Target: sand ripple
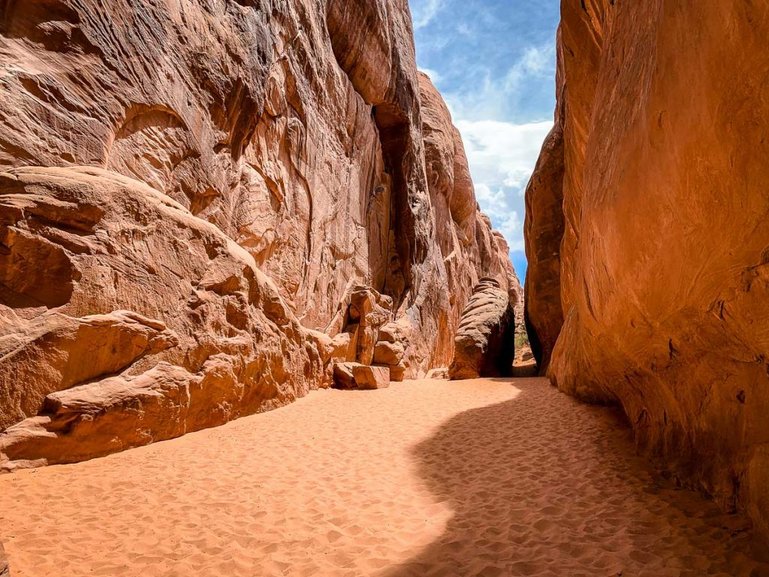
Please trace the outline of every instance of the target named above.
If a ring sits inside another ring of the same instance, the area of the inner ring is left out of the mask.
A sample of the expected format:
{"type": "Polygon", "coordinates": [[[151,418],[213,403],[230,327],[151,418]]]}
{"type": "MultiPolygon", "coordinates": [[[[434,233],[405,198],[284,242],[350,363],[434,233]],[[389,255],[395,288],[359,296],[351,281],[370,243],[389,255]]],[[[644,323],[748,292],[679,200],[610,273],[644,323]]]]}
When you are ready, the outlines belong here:
{"type": "Polygon", "coordinates": [[[631,440],[610,411],[578,404],[539,379],[459,382],[425,381],[399,384],[383,391],[359,392],[320,391],[284,409],[235,421],[225,426],[86,463],[54,467],[0,477],[0,530],[15,577],[143,576],[351,576],[549,576],[750,577],[769,576],[769,569],[755,560],[749,533],[740,519],[723,515],[709,502],[696,494],[660,485],[643,461],[633,456],[631,440]]]}

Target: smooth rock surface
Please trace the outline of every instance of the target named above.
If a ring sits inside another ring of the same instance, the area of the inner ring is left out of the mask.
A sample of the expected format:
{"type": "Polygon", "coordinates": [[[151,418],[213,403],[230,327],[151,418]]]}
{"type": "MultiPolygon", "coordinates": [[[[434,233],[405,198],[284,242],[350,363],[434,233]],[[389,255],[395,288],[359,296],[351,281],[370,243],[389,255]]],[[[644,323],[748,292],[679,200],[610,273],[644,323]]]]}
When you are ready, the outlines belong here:
{"type": "Polygon", "coordinates": [[[449,376],[452,380],[507,376],[512,374],[514,354],[515,312],[507,294],[494,279],[481,279],[463,313],[455,341],[455,351],[454,358],[449,368],[449,376]]]}
{"type": "Polygon", "coordinates": [[[359,365],[353,365],[352,370],[356,388],[365,390],[372,389],[378,389],[387,388],[390,383],[390,369],[387,367],[359,365]]]}
{"type": "Polygon", "coordinates": [[[769,12],[754,3],[630,2],[563,0],[560,32],[556,124],[528,192],[528,320],[540,343],[539,357],[545,359],[557,335],[548,374],[561,389],[589,401],[620,403],[634,429],[638,445],[684,482],[703,488],[727,508],[748,510],[758,528],[769,540],[769,333],[763,320],[769,313],[769,276],[767,272],[769,189],[766,80],[769,76],[765,40],[769,32],[769,12]]]}

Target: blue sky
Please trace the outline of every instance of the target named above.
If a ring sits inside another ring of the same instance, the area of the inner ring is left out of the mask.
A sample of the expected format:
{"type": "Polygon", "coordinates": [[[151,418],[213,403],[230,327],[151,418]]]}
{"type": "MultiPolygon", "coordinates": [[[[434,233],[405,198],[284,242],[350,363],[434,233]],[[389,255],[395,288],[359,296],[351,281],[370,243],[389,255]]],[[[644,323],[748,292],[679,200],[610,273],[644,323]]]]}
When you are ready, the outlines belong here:
{"type": "Polygon", "coordinates": [[[479,204],[510,243],[513,262],[522,281],[526,268],[523,238],[524,192],[545,136],[551,127],[555,102],[555,38],[559,17],[559,0],[409,0],[414,21],[418,66],[429,74],[443,95],[463,136],[479,204]]]}

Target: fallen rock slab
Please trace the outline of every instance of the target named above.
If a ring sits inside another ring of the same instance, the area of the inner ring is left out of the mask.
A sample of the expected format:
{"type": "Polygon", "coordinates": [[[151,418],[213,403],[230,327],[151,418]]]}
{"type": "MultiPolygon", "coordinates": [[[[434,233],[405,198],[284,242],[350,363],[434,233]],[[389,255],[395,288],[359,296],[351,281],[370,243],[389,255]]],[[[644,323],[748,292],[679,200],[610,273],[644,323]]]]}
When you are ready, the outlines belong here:
{"type": "Polygon", "coordinates": [[[395,366],[399,365],[404,360],[404,348],[402,344],[393,342],[379,341],[374,348],[373,361],[376,365],[395,366]]]}
{"type": "Polygon", "coordinates": [[[359,365],[353,368],[353,373],[356,384],[359,389],[380,389],[389,387],[390,379],[390,369],[386,367],[359,365]]]}
{"type": "Polygon", "coordinates": [[[334,366],[334,383],[336,388],[366,390],[388,388],[390,381],[390,371],[389,367],[378,367],[366,365],[359,363],[346,362],[348,363],[336,363],[334,366]]]}

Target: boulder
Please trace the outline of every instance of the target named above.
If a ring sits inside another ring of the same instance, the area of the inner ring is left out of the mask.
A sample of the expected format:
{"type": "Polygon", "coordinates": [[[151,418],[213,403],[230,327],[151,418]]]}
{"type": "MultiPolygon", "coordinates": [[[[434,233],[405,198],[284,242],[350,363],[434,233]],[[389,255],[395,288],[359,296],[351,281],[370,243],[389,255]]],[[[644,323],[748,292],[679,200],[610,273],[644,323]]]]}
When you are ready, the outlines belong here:
{"type": "Polygon", "coordinates": [[[387,367],[379,367],[360,365],[355,365],[353,368],[353,374],[357,388],[362,389],[380,389],[389,387],[390,381],[390,369],[387,367]]]}
{"type": "Polygon", "coordinates": [[[449,369],[445,367],[433,369],[429,371],[426,378],[428,379],[443,380],[449,380],[449,369]]]}
{"type": "Polygon", "coordinates": [[[395,366],[388,366],[390,374],[390,381],[395,382],[402,382],[405,378],[407,367],[400,365],[395,366]]]}
{"type": "Polygon", "coordinates": [[[378,337],[380,342],[396,343],[400,341],[399,332],[399,326],[395,323],[388,323],[380,327],[378,337]]]}
{"type": "Polygon", "coordinates": [[[389,387],[390,377],[390,369],[387,367],[376,367],[365,365],[358,363],[346,362],[348,363],[335,363],[334,368],[334,382],[336,387],[342,389],[354,389],[365,390],[385,388],[389,387]]]}
{"type": "Polygon", "coordinates": [[[396,366],[402,363],[404,358],[404,348],[402,344],[395,342],[380,341],[375,345],[373,359],[374,364],[388,366],[396,366]]]}
{"type": "Polygon", "coordinates": [[[358,365],[358,363],[352,362],[335,362],[333,370],[333,379],[335,387],[341,389],[353,389],[357,388],[354,377],[353,368],[358,365]]]}
{"type": "Polygon", "coordinates": [[[356,346],[356,354],[355,359],[362,364],[369,365],[374,361],[374,351],[380,327],[390,321],[392,314],[392,299],[369,287],[359,286],[354,288],[350,298],[350,303],[348,313],[348,326],[346,330],[353,333],[356,346]]]}
{"type": "Polygon", "coordinates": [[[464,311],[456,337],[454,358],[449,369],[449,375],[452,380],[488,377],[511,376],[514,354],[514,335],[515,331],[514,310],[509,300],[507,292],[501,289],[498,282],[493,279],[483,279],[476,287],[472,297],[464,311]]]}

